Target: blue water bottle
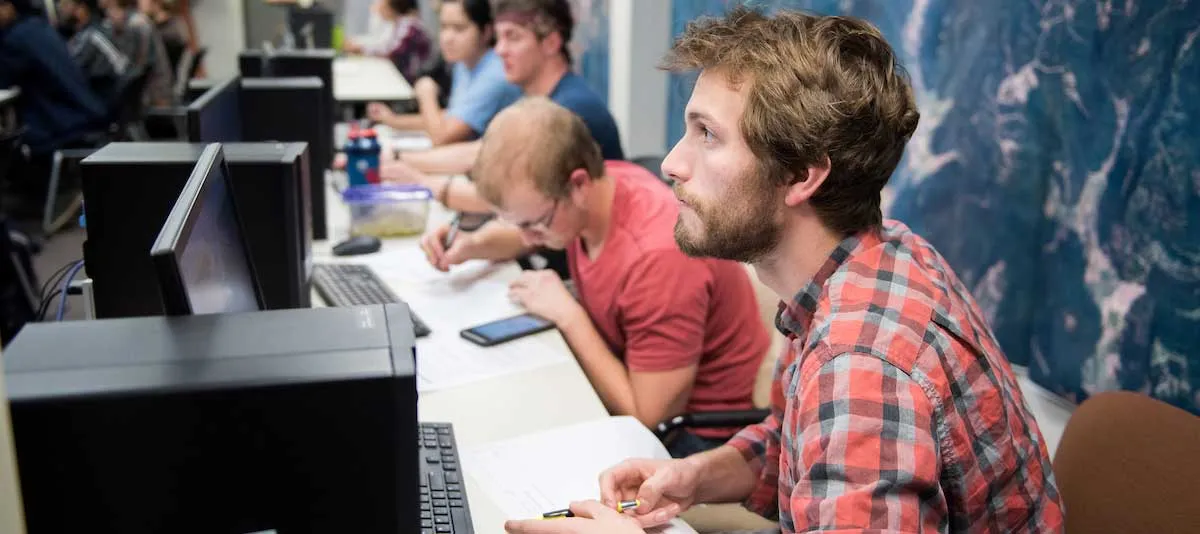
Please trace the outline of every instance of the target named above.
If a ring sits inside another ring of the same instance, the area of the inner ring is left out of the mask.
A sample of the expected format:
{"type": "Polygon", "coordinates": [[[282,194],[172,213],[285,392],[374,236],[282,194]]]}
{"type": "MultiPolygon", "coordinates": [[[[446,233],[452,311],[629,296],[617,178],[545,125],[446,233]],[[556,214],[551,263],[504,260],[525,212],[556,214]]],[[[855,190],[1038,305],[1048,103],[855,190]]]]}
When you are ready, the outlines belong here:
{"type": "Polygon", "coordinates": [[[364,173],[365,177],[367,183],[376,184],[381,183],[380,168],[380,164],[381,146],[378,140],[378,137],[374,129],[363,130],[360,140],[364,154],[364,159],[367,163],[364,173]]]}
{"type": "Polygon", "coordinates": [[[343,149],[347,159],[346,170],[349,186],[365,185],[367,181],[366,171],[370,164],[366,157],[366,152],[361,142],[362,133],[357,125],[352,125],[347,137],[347,141],[343,149]]]}

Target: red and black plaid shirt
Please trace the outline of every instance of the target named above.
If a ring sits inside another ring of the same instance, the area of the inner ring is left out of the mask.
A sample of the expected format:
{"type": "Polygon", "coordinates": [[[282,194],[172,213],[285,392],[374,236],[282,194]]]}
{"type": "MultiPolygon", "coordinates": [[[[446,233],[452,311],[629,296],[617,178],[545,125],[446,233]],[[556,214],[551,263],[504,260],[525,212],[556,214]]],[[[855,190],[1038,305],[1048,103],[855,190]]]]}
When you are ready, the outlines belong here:
{"type": "Polygon", "coordinates": [[[889,221],[881,228],[844,240],[812,280],[777,317],[778,326],[791,339],[791,350],[779,361],[772,390],[772,415],[763,423],[749,427],[729,441],[759,474],[760,481],[746,505],[764,516],[778,518],[783,532],[818,530],[910,532],[1055,532],[1063,529],[1063,512],[1045,444],[1009,365],[971,295],[935,249],[901,223],[889,221]]]}

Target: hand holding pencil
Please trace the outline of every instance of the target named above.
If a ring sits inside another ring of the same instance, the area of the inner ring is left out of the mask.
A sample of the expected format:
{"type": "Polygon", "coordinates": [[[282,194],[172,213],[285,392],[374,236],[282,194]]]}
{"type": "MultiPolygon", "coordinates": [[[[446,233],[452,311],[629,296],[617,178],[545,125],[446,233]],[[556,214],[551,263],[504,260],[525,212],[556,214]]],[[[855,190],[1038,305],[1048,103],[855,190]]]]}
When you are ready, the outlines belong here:
{"type": "Polygon", "coordinates": [[[572,503],[569,509],[545,513],[542,518],[506,522],[505,527],[506,531],[513,534],[641,534],[645,531],[632,515],[620,512],[593,500],[572,503]],[[554,513],[554,517],[545,517],[554,513]]]}

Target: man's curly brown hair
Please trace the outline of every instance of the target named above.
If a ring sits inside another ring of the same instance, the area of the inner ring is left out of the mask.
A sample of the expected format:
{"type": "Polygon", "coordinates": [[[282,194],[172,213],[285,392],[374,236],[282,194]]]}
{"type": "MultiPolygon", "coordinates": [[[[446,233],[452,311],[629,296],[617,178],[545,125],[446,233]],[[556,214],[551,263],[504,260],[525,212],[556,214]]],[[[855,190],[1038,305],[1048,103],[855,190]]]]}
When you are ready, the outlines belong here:
{"type": "Polygon", "coordinates": [[[784,9],[772,16],[740,6],[720,18],[703,18],[689,24],[660,67],[673,72],[707,70],[723,73],[734,86],[748,84],[748,97],[740,127],[746,141],[768,173],[785,186],[789,174],[794,180],[806,177],[808,168],[830,158],[830,175],[811,199],[811,204],[826,227],[845,236],[882,223],[880,192],[900,161],[905,147],[920,120],[907,75],[879,30],[863,20],[848,17],[822,16],[784,9]]]}

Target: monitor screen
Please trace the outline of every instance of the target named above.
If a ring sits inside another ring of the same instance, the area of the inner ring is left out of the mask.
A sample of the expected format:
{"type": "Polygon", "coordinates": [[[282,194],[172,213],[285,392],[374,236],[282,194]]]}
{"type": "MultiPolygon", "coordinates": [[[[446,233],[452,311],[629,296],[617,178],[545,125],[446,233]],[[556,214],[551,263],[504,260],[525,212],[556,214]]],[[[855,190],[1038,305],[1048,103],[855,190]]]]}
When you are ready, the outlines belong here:
{"type": "Polygon", "coordinates": [[[229,174],[219,145],[213,144],[206,148],[162,229],[152,250],[167,313],[173,315],[225,313],[260,310],[262,300],[229,184],[229,174]]]}
{"type": "Polygon", "coordinates": [[[188,133],[188,141],[195,143],[217,143],[241,141],[243,137],[240,102],[240,79],[235,77],[209,89],[190,104],[187,111],[188,133]]]}

